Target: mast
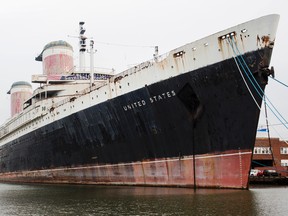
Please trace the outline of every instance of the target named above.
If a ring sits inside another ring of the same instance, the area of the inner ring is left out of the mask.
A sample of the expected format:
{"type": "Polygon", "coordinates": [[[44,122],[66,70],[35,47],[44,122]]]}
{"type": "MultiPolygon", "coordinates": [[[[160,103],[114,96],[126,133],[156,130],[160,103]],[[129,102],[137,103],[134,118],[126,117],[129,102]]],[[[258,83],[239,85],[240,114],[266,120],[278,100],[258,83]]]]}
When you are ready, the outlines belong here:
{"type": "Polygon", "coordinates": [[[79,22],[79,71],[85,71],[85,58],[86,44],[86,40],[87,38],[88,37],[84,36],[85,31],[86,31],[83,26],[86,23],[84,22],[79,22]]]}
{"type": "Polygon", "coordinates": [[[153,54],[155,62],[158,62],[158,56],[159,58],[158,50],[158,46],[155,46],[154,49],[154,54],[153,54]]]}
{"type": "Polygon", "coordinates": [[[94,41],[92,40],[90,40],[90,88],[91,88],[94,82],[94,51],[95,53],[94,48],[94,41]]]}

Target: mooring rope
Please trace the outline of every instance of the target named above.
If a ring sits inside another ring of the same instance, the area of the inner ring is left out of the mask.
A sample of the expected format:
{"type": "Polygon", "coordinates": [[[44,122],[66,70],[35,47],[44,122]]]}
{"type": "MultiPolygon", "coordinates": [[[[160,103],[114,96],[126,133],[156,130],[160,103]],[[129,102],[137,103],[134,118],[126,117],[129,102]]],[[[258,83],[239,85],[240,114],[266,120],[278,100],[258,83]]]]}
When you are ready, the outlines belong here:
{"type": "MultiPolygon", "coordinates": [[[[230,45],[232,49],[234,54],[233,57],[237,62],[237,67],[241,74],[242,74],[242,72],[239,66],[239,63],[246,76],[249,80],[252,85],[256,91],[257,93],[270,110],[275,116],[282,124],[287,129],[288,129],[288,125],[287,127],[288,122],[286,120],[275,107],[268,98],[258,83],[243,57],[243,56],[240,52],[233,38],[227,38],[228,42],[230,45]],[[273,110],[270,106],[270,103],[273,108],[273,110]],[[235,51],[234,47],[236,48],[237,52],[235,51]],[[264,97],[264,95],[266,100],[263,100],[264,97]],[[245,66],[247,68],[247,72],[245,68],[245,66]],[[251,76],[252,78],[252,79],[250,78],[251,76]],[[266,102],[268,101],[269,103],[266,102]],[[238,55],[237,53],[238,51],[238,55]]],[[[245,84],[250,94],[252,93],[249,87],[245,82],[245,84]]],[[[256,101],[256,104],[258,108],[260,107],[256,101]]],[[[255,99],[253,95],[253,99],[255,102],[255,99]]]]}
{"type": "Polygon", "coordinates": [[[233,53],[232,55],[235,62],[239,72],[242,78],[243,82],[244,82],[246,87],[249,92],[249,93],[254,101],[259,110],[261,110],[261,108],[254,96],[251,90],[248,85],[246,80],[245,79],[243,74],[235,57],[233,53]]]}
{"type": "Polygon", "coordinates": [[[287,85],[284,83],[271,76],[272,79],[285,86],[286,87],[288,87],[288,85],[287,85]]]}

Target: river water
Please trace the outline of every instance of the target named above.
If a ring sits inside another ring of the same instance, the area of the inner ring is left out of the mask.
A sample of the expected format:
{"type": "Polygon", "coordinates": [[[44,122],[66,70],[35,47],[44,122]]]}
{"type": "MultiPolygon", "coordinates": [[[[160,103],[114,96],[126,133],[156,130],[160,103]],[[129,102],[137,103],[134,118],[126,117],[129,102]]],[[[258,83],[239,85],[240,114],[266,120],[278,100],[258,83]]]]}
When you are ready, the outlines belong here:
{"type": "Polygon", "coordinates": [[[230,190],[208,189],[199,189],[194,192],[194,189],[175,188],[139,187],[117,186],[90,186],[68,185],[36,185],[4,184],[0,183],[0,216],[18,216],[67,215],[79,215],[120,216],[124,215],[131,216],[141,215],[154,216],[180,216],[199,215],[203,216],[226,215],[256,215],[288,215],[288,187],[280,187],[250,188],[250,190],[230,190]]]}

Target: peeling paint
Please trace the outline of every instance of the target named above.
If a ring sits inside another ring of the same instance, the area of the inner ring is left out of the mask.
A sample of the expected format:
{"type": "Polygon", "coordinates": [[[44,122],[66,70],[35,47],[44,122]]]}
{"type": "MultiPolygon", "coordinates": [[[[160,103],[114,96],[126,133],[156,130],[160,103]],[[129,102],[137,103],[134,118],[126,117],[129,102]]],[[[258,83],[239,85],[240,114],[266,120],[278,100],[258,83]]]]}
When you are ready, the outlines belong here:
{"type": "MultiPolygon", "coordinates": [[[[26,171],[3,173],[0,174],[0,181],[5,182],[19,182],[42,183],[92,184],[109,185],[120,185],[163,186],[194,187],[194,179],[192,169],[193,165],[193,158],[187,156],[181,159],[177,158],[158,159],[151,161],[105,165],[94,165],[82,167],[66,168],[51,169],[31,171],[26,171]]],[[[196,156],[196,186],[199,188],[237,188],[242,189],[248,187],[249,173],[250,168],[251,150],[246,150],[241,152],[235,151],[217,155],[200,155],[196,156]]]]}

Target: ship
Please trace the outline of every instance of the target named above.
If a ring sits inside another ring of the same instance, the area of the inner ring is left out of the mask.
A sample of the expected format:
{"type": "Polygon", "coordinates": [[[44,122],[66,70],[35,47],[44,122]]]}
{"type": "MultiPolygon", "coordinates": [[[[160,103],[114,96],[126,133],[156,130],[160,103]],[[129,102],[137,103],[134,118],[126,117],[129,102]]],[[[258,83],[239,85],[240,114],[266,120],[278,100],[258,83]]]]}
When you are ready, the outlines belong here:
{"type": "Polygon", "coordinates": [[[268,83],[269,76],[274,76],[274,69],[270,65],[280,15],[270,14],[235,26],[174,49],[165,54],[159,55],[157,46],[152,58],[119,73],[112,70],[97,69],[93,64],[95,42],[91,39],[89,44],[85,34],[84,21],[79,23],[79,68],[74,67],[73,56],[73,47],[64,40],[49,42],[35,59],[43,64],[43,74],[32,75],[32,82],[40,86],[33,91],[29,82],[16,81],[8,92],[11,96],[11,117],[0,126],[0,182],[114,185],[185,187],[190,188],[222,188],[245,189],[249,187],[249,173],[260,112],[265,88],[268,83]],[[90,67],[86,69],[85,60],[88,51],[90,55],[90,67]]]}

